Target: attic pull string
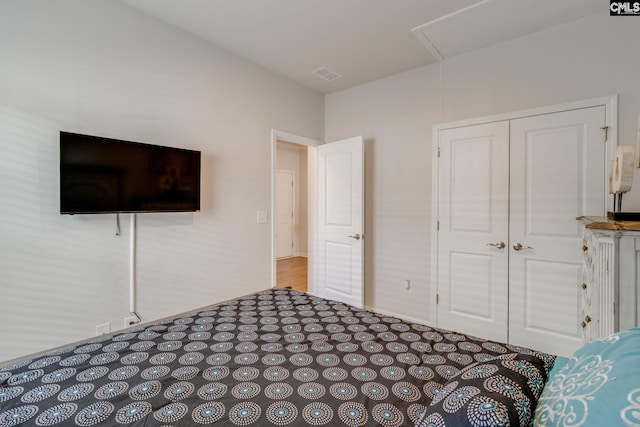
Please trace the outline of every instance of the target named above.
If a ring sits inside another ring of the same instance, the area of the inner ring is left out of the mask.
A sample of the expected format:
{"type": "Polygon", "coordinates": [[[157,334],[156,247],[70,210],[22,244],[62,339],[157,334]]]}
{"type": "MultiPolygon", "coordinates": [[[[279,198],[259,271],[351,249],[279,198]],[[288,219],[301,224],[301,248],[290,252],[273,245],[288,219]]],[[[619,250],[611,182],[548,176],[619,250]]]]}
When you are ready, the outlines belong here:
{"type": "Polygon", "coordinates": [[[443,64],[444,58],[438,62],[439,68],[439,85],[440,89],[439,98],[440,122],[441,124],[444,120],[444,85],[443,68],[443,64]]]}
{"type": "Polygon", "coordinates": [[[121,233],[120,218],[119,213],[116,213],[116,231],[115,235],[120,237],[121,233]]]}

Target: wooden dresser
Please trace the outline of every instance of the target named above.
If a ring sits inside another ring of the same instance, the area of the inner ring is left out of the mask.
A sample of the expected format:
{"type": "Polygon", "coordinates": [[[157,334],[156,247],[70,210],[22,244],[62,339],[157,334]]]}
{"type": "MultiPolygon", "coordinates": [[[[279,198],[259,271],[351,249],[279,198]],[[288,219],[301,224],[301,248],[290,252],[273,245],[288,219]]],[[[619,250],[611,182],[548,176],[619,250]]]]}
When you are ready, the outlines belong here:
{"type": "Polygon", "coordinates": [[[578,217],[583,225],[583,281],[582,285],[583,317],[582,325],[585,342],[600,338],[617,331],[640,325],[640,221],[615,221],[602,217],[578,217]]]}

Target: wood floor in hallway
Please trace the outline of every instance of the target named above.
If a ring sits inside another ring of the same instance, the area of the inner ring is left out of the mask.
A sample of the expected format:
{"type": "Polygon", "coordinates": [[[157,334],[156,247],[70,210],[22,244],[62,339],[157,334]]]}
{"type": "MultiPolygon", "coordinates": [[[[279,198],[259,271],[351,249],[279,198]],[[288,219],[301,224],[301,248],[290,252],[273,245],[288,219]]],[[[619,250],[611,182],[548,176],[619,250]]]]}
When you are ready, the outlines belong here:
{"type": "Polygon", "coordinates": [[[278,287],[286,287],[288,286],[295,290],[306,292],[307,290],[307,274],[308,264],[307,257],[291,257],[277,260],[276,269],[277,275],[276,279],[278,287]]]}

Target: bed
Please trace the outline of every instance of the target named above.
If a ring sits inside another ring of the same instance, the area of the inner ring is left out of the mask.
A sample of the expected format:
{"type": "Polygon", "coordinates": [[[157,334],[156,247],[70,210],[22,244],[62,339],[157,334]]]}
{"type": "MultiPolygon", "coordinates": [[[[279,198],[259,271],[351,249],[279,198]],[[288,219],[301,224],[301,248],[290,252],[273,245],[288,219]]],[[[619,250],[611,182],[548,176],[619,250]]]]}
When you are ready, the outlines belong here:
{"type": "MultiPolygon", "coordinates": [[[[536,402],[543,397],[556,356],[521,347],[498,343],[409,322],[288,289],[270,289],[167,320],[105,336],[0,368],[0,426],[187,425],[243,426],[247,425],[284,426],[394,426],[529,425],[535,416],[550,422],[557,418],[553,395],[546,396],[547,412],[537,413],[536,402]]],[[[562,399],[563,381],[553,388],[562,399]]],[[[553,369],[569,369],[571,359],[553,369]]]]}

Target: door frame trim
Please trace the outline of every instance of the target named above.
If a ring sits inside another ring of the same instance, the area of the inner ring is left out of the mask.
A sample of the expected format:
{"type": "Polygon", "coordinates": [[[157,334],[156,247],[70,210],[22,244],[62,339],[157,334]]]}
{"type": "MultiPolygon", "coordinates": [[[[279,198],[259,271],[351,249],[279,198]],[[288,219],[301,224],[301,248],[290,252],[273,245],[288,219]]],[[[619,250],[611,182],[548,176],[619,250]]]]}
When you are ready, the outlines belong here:
{"type": "Polygon", "coordinates": [[[308,147],[308,168],[307,172],[308,178],[308,260],[308,292],[313,293],[315,289],[315,271],[314,267],[315,253],[315,233],[317,221],[315,217],[315,204],[317,184],[315,181],[315,147],[324,144],[324,142],[303,136],[272,128],[271,131],[271,151],[270,168],[271,184],[270,207],[271,227],[270,231],[271,247],[271,288],[275,288],[277,284],[277,276],[275,231],[275,197],[276,175],[277,145],[277,141],[284,141],[308,147]]]}
{"type": "Polygon", "coordinates": [[[477,125],[485,123],[510,120],[540,115],[551,114],[572,110],[601,106],[605,106],[606,111],[605,124],[608,128],[608,137],[605,143],[605,192],[603,196],[605,201],[605,209],[612,209],[612,201],[606,192],[608,188],[609,160],[615,157],[615,151],[618,144],[618,94],[609,96],[594,98],[566,103],[504,113],[493,115],[436,124],[432,125],[432,197],[434,202],[432,206],[431,271],[431,283],[429,308],[434,317],[431,323],[437,327],[438,323],[437,297],[438,293],[438,249],[439,175],[438,153],[439,149],[439,132],[446,129],[477,125]]]}

